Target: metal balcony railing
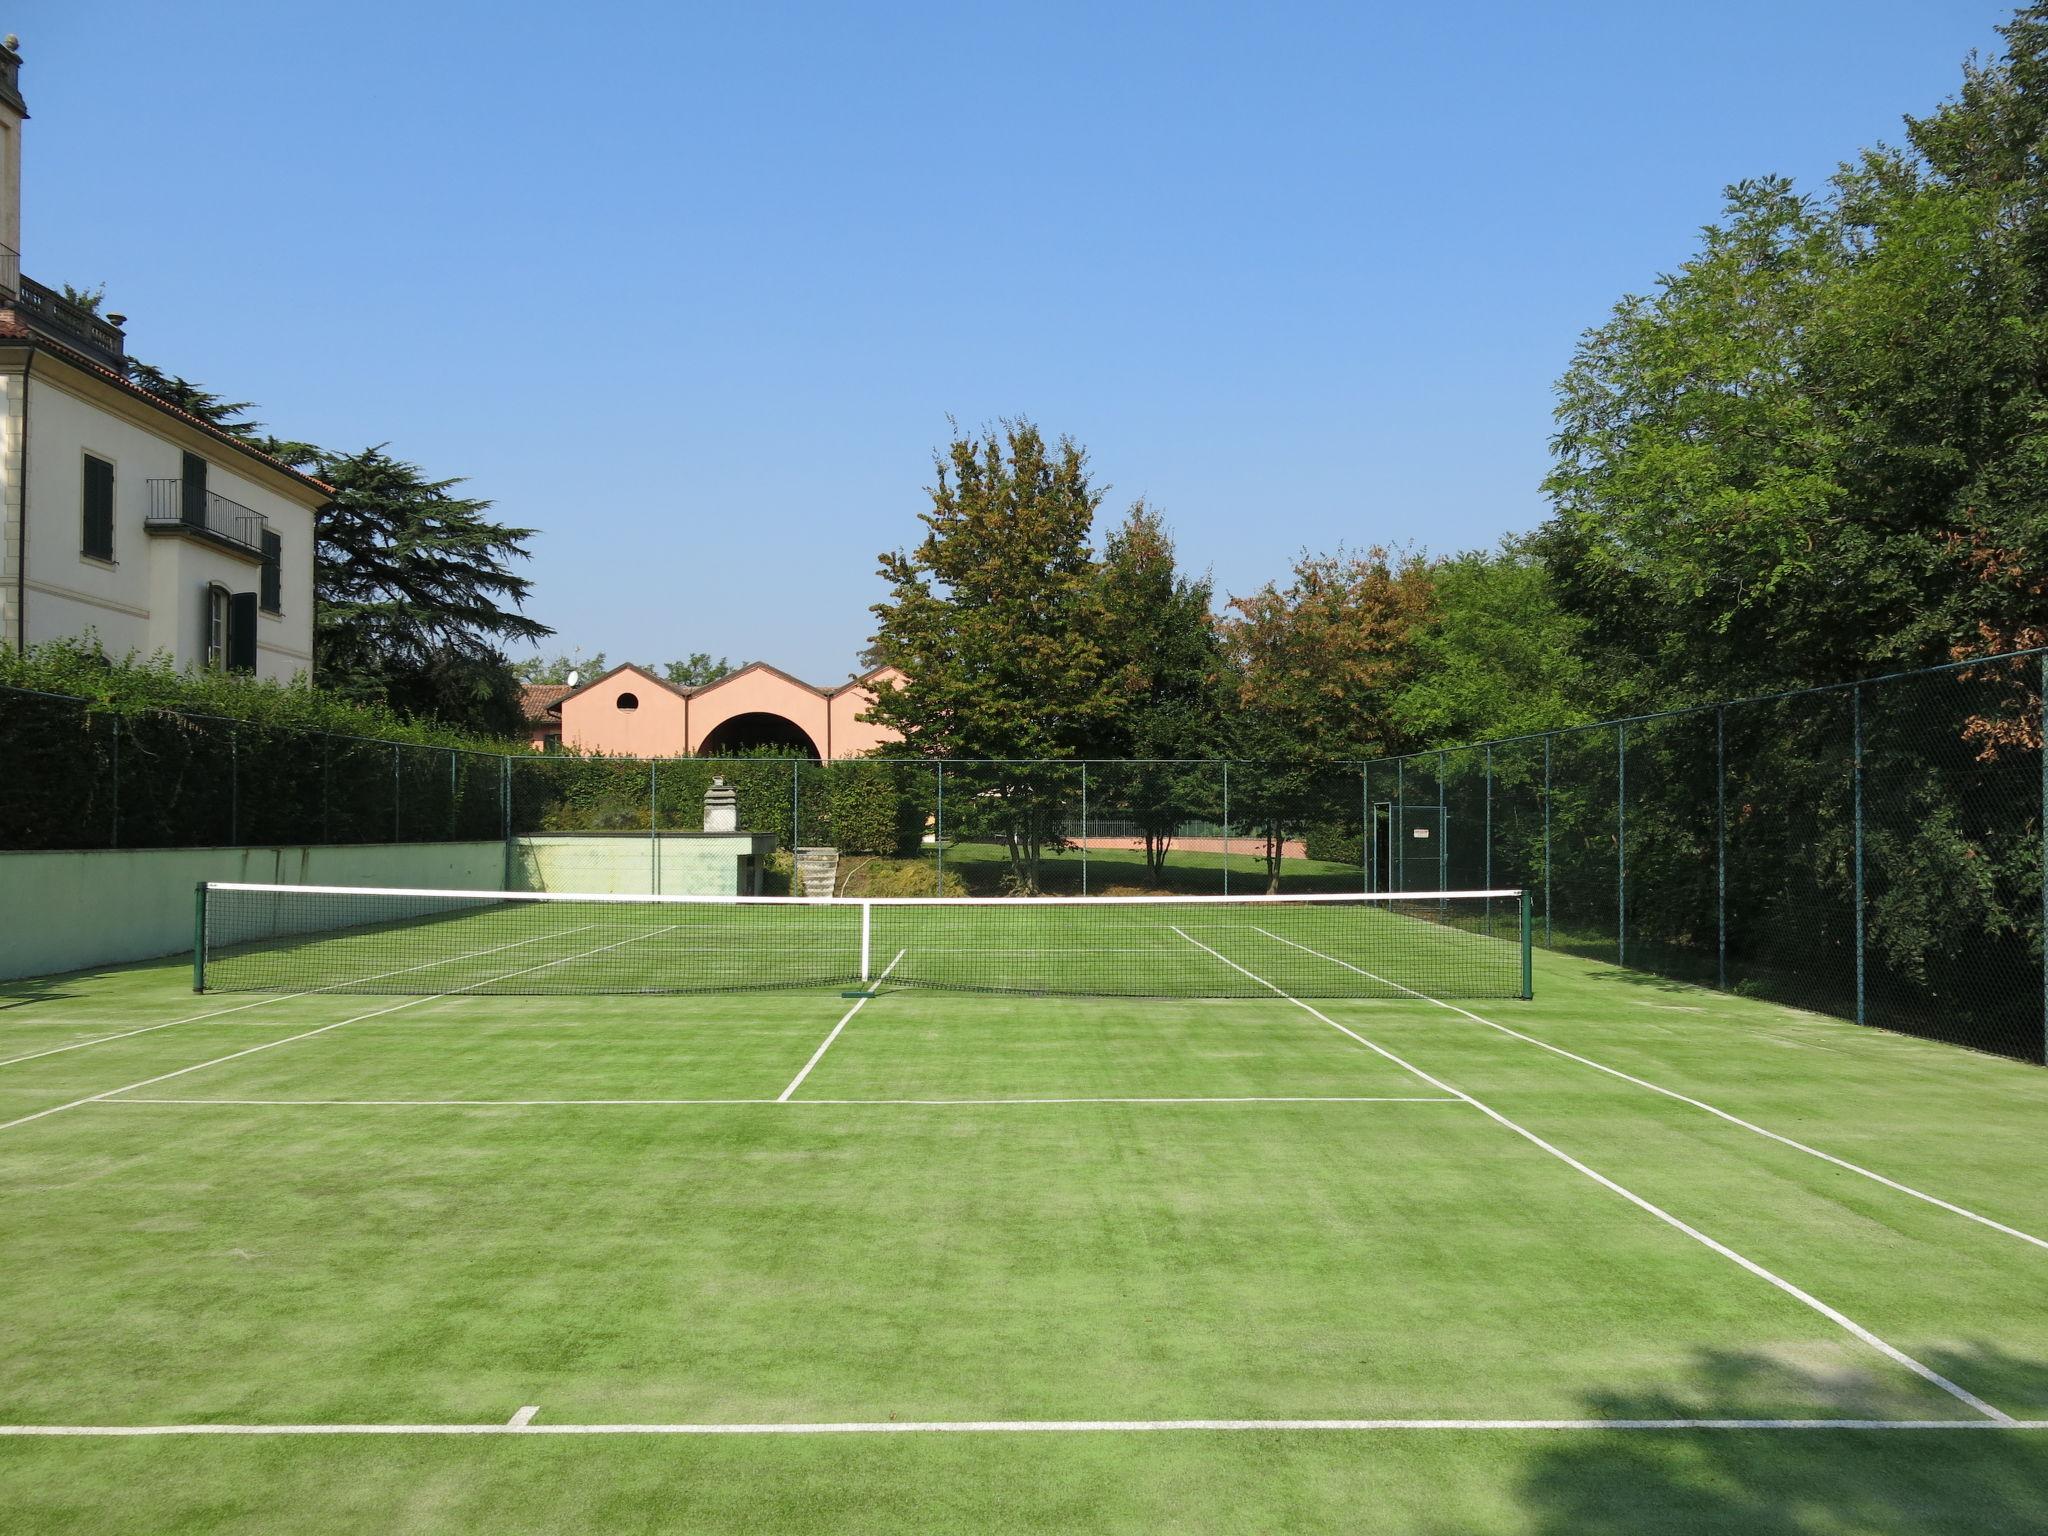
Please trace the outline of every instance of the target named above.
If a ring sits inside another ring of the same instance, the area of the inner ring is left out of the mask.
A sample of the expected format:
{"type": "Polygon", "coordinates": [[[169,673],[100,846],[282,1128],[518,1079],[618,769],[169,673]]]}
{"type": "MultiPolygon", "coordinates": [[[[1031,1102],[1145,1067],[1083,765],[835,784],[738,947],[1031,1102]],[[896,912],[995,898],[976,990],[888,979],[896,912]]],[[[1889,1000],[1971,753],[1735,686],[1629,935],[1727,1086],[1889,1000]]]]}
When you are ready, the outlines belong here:
{"type": "Polygon", "coordinates": [[[145,518],[145,528],[166,531],[181,528],[197,531],[257,553],[262,553],[262,535],[269,523],[265,516],[195,484],[176,478],[153,478],[148,480],[149,508],[145,518]]]}

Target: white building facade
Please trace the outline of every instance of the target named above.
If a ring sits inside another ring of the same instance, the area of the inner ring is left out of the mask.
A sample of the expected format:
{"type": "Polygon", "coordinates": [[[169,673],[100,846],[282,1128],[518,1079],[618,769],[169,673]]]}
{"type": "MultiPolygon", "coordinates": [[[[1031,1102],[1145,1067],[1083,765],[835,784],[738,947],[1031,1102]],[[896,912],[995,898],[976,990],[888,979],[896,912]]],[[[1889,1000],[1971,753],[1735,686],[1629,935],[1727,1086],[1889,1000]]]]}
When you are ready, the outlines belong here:
{"type": "Polygon", "coordinates": [[[285,681],[312,670],[314,522],[329,489],[128,381],[120,316],[94,316],[19,273],[19,250],[20,59],[11,46],[0,46],[0,518],[0,643],[22,648],[57,639],[92,639],[111,658],[164,652],[180,667],[212,666],[285,681]]]}

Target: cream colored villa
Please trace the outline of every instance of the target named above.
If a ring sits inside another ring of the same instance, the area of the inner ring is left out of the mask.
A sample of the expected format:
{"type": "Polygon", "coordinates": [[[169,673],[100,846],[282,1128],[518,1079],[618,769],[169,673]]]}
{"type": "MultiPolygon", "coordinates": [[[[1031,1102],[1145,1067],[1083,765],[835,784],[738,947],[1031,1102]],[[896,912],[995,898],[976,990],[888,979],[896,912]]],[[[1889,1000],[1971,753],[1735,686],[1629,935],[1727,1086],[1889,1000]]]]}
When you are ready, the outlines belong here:
{"type": "Polygon", "coordinates": [[[109,656],[164,651],[180,666],[213,666],[287,680],[312,668],[314,528],[329,489],[128,382],[122,315],[93,315],[20,273],[20,140],[27,112],[19,90],[20,58],[11,39],[0,47],[0,509],[4,509],[4,545],[0,545],[0,643],[18,647],[90,635],[109,656]]]}
{"type": "Polygon", "coordinates": [[[704,686],[674,686],[637,665],[625,664],[575,689],[532,687],[526,691],[536,750],[558,741],[570,749],[634,757],[709,756],[763,746],[789,747],[824,760],[862,755],[898,737],[895,732],[859,719],[874,701],[874,683],[904,681],[904,674],[891,667],[878,668],[834,689],[819,688],[765,663],[754,662],[704,686]]]}

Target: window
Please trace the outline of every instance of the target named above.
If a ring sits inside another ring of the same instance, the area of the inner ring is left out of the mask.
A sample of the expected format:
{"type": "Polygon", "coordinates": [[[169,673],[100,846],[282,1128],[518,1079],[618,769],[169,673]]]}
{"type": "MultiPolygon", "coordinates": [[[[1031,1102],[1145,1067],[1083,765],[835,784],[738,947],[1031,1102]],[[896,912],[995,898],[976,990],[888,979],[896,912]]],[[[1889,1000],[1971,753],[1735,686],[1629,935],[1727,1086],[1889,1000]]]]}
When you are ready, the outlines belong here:
{"type": "Polygon", "coordinates": [[[631,692],[623,692],[616,697],[615,705],[618,710],[636,710],[639,706],[639,701],[636,694],[631,692]]]}
{"type": "Polygon", "coordinates": [[[223,669],[227,663],[228,641],[228,609],[230,595],[226,589],[216,584],[209,584],[205,590],[203,613],[203,633],[204,661],[207,668],[216,670],[223,669]]]}
{"type": "Polygon", "coordinates": [[[83,456],[83,475],[81,553],[90,557],[110,562],[114,557],[113,525],[114,511],[114,464],[88,453],[83,456]]]}
{"type": "Polygon", "coordinates": [[[281,613],[281,536],[265,528],[261,534],[261,546],[263,561],[260,586],[260,606],[262,611],[274,614],[281,613]]]}

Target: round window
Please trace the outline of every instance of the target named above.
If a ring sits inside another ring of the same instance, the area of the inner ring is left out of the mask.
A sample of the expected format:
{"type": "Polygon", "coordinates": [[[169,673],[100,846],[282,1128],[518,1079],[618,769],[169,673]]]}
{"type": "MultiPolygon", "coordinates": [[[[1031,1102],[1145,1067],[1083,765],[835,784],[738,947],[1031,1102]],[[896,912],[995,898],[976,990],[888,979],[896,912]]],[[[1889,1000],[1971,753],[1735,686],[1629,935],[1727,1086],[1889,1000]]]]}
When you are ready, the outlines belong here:
{"type": "Polygon", "coordinates": [[[622,692],[615,700],[616,707],[621,710],[634,710],[638,708],[639,702],[636,694],[631,692],[622,692]]]}

